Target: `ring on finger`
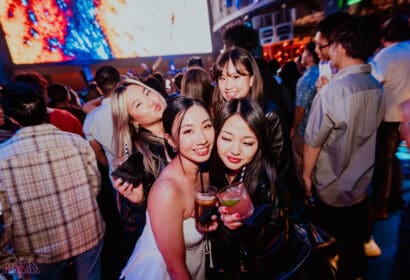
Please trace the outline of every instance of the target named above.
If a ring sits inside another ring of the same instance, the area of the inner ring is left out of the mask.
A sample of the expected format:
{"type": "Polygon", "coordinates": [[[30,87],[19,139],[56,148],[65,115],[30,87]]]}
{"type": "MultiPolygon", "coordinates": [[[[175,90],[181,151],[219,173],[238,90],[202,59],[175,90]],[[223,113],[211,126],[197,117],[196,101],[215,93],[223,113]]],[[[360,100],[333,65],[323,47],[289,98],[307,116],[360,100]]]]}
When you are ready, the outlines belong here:
{"type": "Polygon", "coordinates": [[[126,196],[130,196],[132,192],[130,190],[125,193],[126,196]]]}

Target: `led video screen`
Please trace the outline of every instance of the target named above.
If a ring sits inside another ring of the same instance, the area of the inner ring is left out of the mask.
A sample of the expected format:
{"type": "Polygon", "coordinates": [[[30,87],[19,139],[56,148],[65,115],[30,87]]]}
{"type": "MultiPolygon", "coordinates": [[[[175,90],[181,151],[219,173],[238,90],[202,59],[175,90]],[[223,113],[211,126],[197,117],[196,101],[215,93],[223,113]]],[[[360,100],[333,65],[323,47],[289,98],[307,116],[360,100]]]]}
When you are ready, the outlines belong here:
{"type": "Polygon", "coordinates": [[[211,30],[209,19],[207,1],[201,0],[28,0],[0,0],[0,22],[13,64],[28,64],[66,62],[82,63],[88,61],[114,59],[208,53],[212,52],[211,30]]]}

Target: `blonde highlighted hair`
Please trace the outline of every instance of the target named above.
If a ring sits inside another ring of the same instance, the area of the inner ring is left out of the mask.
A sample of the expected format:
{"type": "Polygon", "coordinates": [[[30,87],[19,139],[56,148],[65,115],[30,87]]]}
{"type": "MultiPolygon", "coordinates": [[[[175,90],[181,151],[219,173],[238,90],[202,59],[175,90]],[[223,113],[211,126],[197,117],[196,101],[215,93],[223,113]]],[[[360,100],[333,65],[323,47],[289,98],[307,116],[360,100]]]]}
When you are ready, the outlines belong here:
{"type": "Polygon", "coordinates": [[[149,172],[155,176],[158,176],[164,165],[163,159],[154,154],[150,149],[148,142],[155,142],[160,144],[164,144],[164,140],[154,136],[153,134],[146,129],[135,127],[129,114],[127,109],[126,100],[124,93],[129,85],[137,85],[147,89],[157,94],[166,102],[160,93],[138,80],[131,78],[126,78],[117,85],[112,96],[111,106],[114,131],[113,137],[115,147],[114,151],[117,158],[124,158],[126,155],[126,145],[130,151],[131,154],[133,150],[139,152],[143,155],[144,167],[147,172],[149,172]]]}

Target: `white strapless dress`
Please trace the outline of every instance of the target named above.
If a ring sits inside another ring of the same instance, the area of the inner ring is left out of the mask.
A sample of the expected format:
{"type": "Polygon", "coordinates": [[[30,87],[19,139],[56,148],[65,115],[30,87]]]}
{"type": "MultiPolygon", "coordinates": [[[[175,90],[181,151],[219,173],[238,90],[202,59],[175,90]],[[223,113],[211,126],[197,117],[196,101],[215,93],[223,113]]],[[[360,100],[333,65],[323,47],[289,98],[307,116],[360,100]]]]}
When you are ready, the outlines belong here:
{"type": "MultiPolygon", "coordinates": [[[[147,210],[146,215],[146,223],[143,232],[138,241],[131,256],[121,274],[121,279],[131,280],[135,280],[139,279],[144,280],[166,280],[170,279],[165,263],[155,241],[150,223],[149,215],[147,210]]],[[[202,234],[197,231],[195,225],[195,219],[191,217],[183,221],[183,229],[186,251],[186,263],[193,280],[205,280],[205,242],[202,234]]]]}

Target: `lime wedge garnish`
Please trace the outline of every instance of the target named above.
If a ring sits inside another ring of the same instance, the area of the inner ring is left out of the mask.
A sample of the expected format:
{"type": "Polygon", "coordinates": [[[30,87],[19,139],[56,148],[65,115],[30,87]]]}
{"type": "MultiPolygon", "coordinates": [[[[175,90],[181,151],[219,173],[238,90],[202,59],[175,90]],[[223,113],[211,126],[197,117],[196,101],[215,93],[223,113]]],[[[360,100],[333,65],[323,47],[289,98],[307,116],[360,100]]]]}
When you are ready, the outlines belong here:
{"type": "Polygon", "coordinates": [[[223,203],[224,205],[230,207],[236,205],[240,200],[239,198],[236,198],[232,199],[224,200],[223,203]]]}

